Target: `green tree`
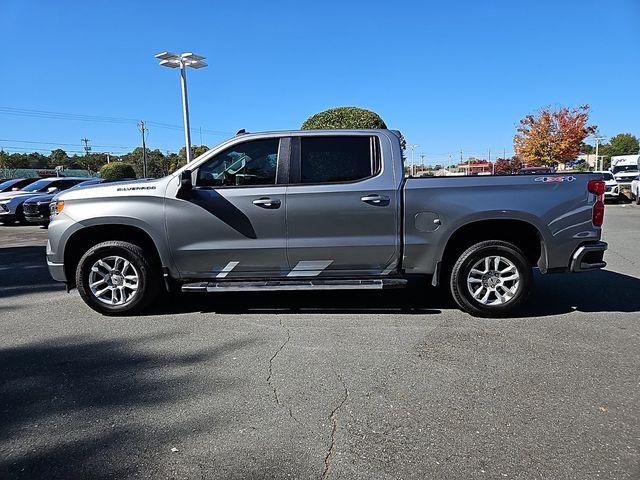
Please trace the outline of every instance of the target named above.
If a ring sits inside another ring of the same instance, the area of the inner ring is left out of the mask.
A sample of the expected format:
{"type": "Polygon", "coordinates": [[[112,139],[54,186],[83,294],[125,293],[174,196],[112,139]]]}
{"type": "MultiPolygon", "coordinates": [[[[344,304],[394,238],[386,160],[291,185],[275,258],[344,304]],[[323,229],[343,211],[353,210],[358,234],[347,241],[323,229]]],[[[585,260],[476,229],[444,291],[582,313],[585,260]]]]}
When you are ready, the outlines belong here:
{"type": "Polygon", "coordinates": [[[171,167],[171,160],[166,156],[158,149],[154,149],[156,150],[149,151],[147,155],[148,163],[148,167],[147,172],[149,177],[159,178],[168,175],[172,172],[171,167]]]}
{"type": "Polygon", "coordinates": [[[186,164],[186,158],[181,158],[178,154],[174,153],[169,153],[166,157],[169,164],[169,170],[171,174],[186,164]]]}
{"type": "Polygon", "coordinates": [[[119,162],[112,162],[102,166],[100,170],[100,176],[105,179],[111,181],[124,179],[129,178],[136,178],[136,175],[134,169],[130,164],[119,162]]]}
{"type": "Polygon", "coordinates": [[[6,152],[2,151],[0,154],[0,168],[7,169],[13,169],[28,168],[28,164],[25,157],[21,154],[10,154],[6,152]]]}
{"type": "Polygon", "coordinates": [[[305,130],[310,129],[385,129],[388,127],[379,115],[375,112],[357,107],[337,107],[320,112],[310,117],[302,124],[301,129],[305,130]]]}
{"type": "Polygon", "coordinates": [[[53,168],[54,167],[59,166],[68,167],[70,160],[67,154],[64,150],[60,149],[52,150],[49,156],[49,167],[53,168]]]}
{"type": "MultiPolygon", "coordinates": [[[[192,158],[194,159],[201,155],[209,150],[209,147],[205,145],[192,145],[192,158]]],[[[186,160],[186,148],[182,147],[177,155],[186,160]]]]}
{"type": "Polygon", "coordinates": [[[583,142],[580,147],[580,153],[583,154],[591,154],[594,152],[595,148],[591,145],[587,144],[583,142]]]}
{"type": "Polygon", "coordinates": [[[599,155],[603,156],[605,168],[607,168],[610,164],[612,156],[640,154],[640,143],[637,137],[629,133],[621,133],[612,137],[609,142],[600,146],[599,155]]]}

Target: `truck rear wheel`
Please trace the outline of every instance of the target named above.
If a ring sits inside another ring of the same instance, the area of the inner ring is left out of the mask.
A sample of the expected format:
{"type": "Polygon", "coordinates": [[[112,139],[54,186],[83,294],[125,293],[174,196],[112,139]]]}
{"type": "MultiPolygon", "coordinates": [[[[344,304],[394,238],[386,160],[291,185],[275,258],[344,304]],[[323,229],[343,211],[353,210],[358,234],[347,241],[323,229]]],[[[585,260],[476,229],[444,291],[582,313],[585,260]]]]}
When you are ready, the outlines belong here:
{"type": "Polygon", "coordinates": [[[516,246],[508,242],[496,240],[479,242],[465,250],[456,262],[451,273],[450,285],[453,298],[461,309],[475,316],[486,317],[499,317],[508,316],[521,307],[528,297],[533,284],[532,266],[522,251],[516,246]]]}
{"type": "Polygon", "coordinates": [[[145,254],[144,250],[138,246],[127,242],[119,241],[107,241],[91,247],[81,258],[76,269],[76,284],[81,297],[89,307],[105,315],[132,314],[140,312],[154,300],[160,291],[160,276],[158,270],[145,254]]]}

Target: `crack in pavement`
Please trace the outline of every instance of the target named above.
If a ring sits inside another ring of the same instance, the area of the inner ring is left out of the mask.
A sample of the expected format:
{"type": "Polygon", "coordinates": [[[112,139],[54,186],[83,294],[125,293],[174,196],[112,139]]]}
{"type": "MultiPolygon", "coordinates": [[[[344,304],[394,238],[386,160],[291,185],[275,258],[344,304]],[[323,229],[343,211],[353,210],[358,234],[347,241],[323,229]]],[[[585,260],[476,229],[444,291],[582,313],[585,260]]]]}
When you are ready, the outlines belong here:
{"type": "Polygon", "coordinates": [[[284,326],[280,318],[279,323],[281,327],[286,329],[287,334],[287,338],[269,360],[269,365],[267,381],[273,391],[274,399],[277,405],[281,405],[278,397],[277,390],[275,385],[272,381],[273,371],[273,363],[275,359],[291,339],[290,330],[284,326]]]}
{"type": "Polygon", "coordinates": [[[324,459],[325,467],[320,480],[324,480],[327,476],[329,471],[331,460],[335,451],[336,446],[335,439],[335,435],[337,431],[337,414],[347,400],[349,395],[349,392],[342,378],[338,374],[338,379],[339,379],[344,389],[344,396],[328,417],[332,424],[331,429],[331,439],[329,449],[324,459]]]}

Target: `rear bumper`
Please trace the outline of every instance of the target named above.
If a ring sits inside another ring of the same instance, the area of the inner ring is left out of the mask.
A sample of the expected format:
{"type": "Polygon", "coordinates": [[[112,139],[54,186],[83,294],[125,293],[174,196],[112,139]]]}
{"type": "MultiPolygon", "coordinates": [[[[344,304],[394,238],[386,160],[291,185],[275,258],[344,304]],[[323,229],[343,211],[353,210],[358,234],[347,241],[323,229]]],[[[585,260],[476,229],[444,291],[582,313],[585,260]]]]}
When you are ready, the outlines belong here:
{"type": "Polygon", "coordinates": [[[603,261],[604,252],[608,249],[608,244],[604,242],[596,242],[594,243],[584,244],[576,249],[572,256],[570,267],[570,272],[579,272],[600,269],[605,267],[607,263],[603,261]]]}

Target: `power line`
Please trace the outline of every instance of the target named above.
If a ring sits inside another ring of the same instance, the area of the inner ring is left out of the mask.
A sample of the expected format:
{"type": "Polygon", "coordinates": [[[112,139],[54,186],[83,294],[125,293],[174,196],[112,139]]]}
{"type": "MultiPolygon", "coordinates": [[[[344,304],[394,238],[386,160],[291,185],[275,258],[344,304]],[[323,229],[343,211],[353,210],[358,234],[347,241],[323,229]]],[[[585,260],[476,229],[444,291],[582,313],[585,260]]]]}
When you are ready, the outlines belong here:
{"type": "MultiPolygon", "coordinates": [[[[72,146],[76,147],[81,145],[81,143],[59,143],[55,142],[33,141],[22,140],[10,139],[0,139],[0,142],[9,142],[30,144],[41,145],[64,146],[72,146]]],[[[124,149],[131,148],[137,148],[134,146],[110,145],[99,145],[95,144],[92,146],[99,148],[120,148],[124,149]]]]}
{"type": "MultiPolygon", "coordinates": [[[[12,116],[21,116],[35,118],[79,121],[93,123],[130,124],[137,124],[139,120],[125,117],[116,117],[76,114],[43,110],[35,110],[0,106],[0,114],[12,116]]],[[[175,125],[162,122],[148,121],[146,123],[156,127],[174,130],[183,130],[182,126],[175,125]]],[[[235,132],[210,130],[202,128],[202,132],[211,135],[221,136],[232,135],[235,132]]]]}

